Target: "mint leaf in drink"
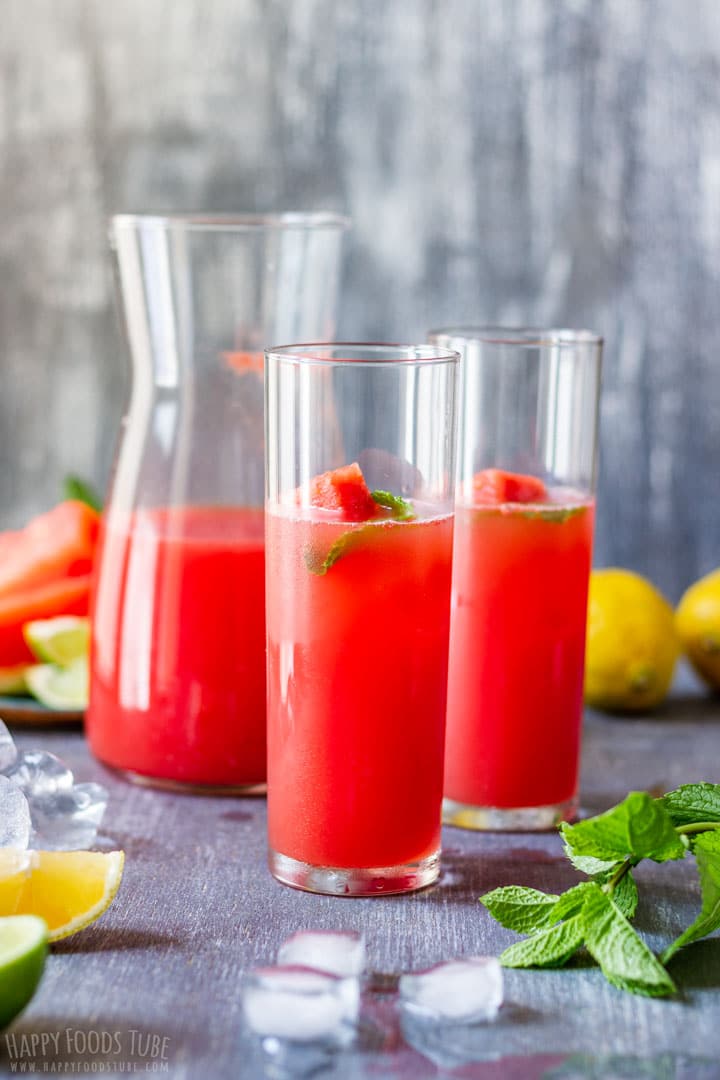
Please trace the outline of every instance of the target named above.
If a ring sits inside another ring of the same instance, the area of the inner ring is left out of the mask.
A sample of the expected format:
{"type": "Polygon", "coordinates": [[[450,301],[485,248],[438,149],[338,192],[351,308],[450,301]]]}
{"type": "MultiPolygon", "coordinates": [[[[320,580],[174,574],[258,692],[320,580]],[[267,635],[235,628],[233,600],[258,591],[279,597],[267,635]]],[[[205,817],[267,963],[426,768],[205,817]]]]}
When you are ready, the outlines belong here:
{"type": "Polygon", "coordinates": [[[522,941],[513,944],[500,955],[500,963],[506,967],[556,967],[564,965],[583,944],[585,932],[583,918],[580,913],[548,929],[543,930],[522,941]]]}
{"type": "Polygon", "coordinates": [[[691,925],[663,952],[662,959],[665,964],[682,947],[707,935],[720,928],[720,833],[716,831],[700,834],[695,841],[694,847],[701,887],[702,903],[701,912],[691,925]]]}
{"type": "Polygon", "coordinates": [[[506,928],[522,933],[529,933],[548,925],[548,916],[556,907],[560,897],[553,894],[547,894],[534,889],[518,886],[509,886],[496,889],[480,897],[480,902],[485,906],[496,921],[506,928]]]}
{"type": "Polygon", "coordinates": [[[544,521],[560,524],[587,511],[587,506],[583,505],[578,505],[566,507],[559,506],[555,507],[545,505],[529,508],[519,512],[519,516],[526,518],[536,519],[540,519],[544,521]]]}
{"type": "Polygon", "coordinates": [[[63,481],[63,498],[67,500],[74,500],[82,502],[98,512],[102,512],[102,499],[95,489],[88,483],[84,481],[79,477],[73,474],[69,474],[63,481]]]}
{"type": "Polygon", "coordinates": [[[720,822],[720,785],[708,783],[686,784],[673,791],[666,793],[661,800],[664,807],[675,826],[682,826],[693,823],[704,822],[720,822]]]}
{"type": "Polygon", "coordinates": [[[562,833],[566,845],[575,856],[590,856],[604,861],[619,860],[629,856],[638,859],[647,858],[660,862],[684,857],[686,848],[677,833],[670,817],[662,803],[643,792],[632,792],[620,804],[600,815],[573,825],[563,824],[562,833]]]}
{"type": "Polygon", "coordinates": [[[414,510],[413,504],[409,501],[388,491],[380,490],[375,490],[370,493],[375,503],[380,506],[391,511],[393,519],[400,521],[405,521],[414,520],[417,516],[414,510]]]}
{"type": "Polygon", "coordinates": [[[675,992],[676,987],[666,970],[636,932],[611,898],[596,884],[590,884],[580,918],[583,928],[586,947],[610,982],[622,989],[649,996],[666,996],[675,992]]]}

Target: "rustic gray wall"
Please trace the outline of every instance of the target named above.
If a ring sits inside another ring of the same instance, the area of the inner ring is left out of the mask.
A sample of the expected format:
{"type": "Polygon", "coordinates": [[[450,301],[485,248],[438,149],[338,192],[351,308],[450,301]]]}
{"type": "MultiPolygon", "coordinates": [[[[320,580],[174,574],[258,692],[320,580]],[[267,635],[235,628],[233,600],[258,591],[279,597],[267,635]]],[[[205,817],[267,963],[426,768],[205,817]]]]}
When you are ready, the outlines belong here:
{"type": "Polygon", "coordinates": [[[455,321],[549,322],[589,326],[607,336],[597,561],[627,564],[653,576],[674,598],[691,578],[720,563],[720,374],[716,371],[720,324],[720,10],[717,0],[121,0],[0,0],[0,516],[14,522],[53,499],[61,476],[71,468],[105,481],[124,392],[124,359],[113,312],[105,239],[105,218],[111,210],[345,208],[356,221],[348,248],[341,332],[348,337],[421,339],[429,326],[455,321]]]}

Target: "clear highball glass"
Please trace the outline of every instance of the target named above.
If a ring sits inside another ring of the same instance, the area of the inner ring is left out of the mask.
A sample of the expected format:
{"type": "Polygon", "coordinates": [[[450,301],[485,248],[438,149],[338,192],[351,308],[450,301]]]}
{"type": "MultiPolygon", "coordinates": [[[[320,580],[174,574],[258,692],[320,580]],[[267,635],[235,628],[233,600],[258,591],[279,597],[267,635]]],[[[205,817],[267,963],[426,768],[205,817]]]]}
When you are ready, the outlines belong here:
{"type": "Polygon", "coordinates": [[[420,889],[438,878],[452,546],[457,352],[426,346],[322,344],[270,349],[266,354],[267,492],[266,508],[268,684],[268,817],[270,870],[279,881],[297,888],[336,895],[376,895],[420,889]]]}
{"type": "Polygon", "coordinates": [[[574,816],[578,801],[587,598],[593,536],[597,425],[603,340],[587,330],[450,328],[429,335],[435,347],[456,349],[462,353],[444,805],[446,823],[476,829],[543,829],[574,816]]]}

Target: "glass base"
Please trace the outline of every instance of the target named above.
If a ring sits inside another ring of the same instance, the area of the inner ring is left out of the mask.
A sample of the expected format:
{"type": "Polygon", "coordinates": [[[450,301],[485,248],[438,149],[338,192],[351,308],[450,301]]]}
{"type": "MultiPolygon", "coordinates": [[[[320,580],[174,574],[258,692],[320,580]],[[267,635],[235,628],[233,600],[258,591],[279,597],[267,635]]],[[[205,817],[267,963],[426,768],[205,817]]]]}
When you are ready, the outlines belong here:
{"type": "Polygon", "coordinates": [[[196,794],[208,796],[264,796],[266,792],[266,782],[257,783],[221,785],[202,784],[146,775],[129,770],[110,766],[106,766],[119,775],[137,785],[146,787],[184,794],[196,794]]]}
{"type": "Polygon", "coordinates": [[[366,897],[399,894],[425,888],[438,880],[440,866],[440,850],[417,862],[381,868],[338,868],[315,866],[276,852],[270,848],[268,862],[271,873],[281,883],[300,890],[328,895],[351,897],[366,897]]]}
{"type": "Polygon", "coordinates": [[[553,829],[562,821],[571,821],[577,816],[578,804],[577,795],[566,801],[550,805],[514,808],[498,808],[477,806],[458,802],[447,798],[443,800],[442,820],[444,824],[473,830],[520,832],[525,831],[545,831],[553,829]]]}

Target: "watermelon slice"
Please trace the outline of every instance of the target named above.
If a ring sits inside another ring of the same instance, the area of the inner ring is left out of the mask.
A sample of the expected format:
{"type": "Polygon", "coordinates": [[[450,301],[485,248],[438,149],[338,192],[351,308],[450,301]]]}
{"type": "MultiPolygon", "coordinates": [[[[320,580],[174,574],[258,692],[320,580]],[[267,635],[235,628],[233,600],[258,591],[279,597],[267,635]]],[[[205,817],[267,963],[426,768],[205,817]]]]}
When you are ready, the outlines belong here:
{"type": "Polygon", "coordinates": [[[538,477],[508,472],[494,468],[490,468],[477,473],[473,478],[473,502],[477,505],[496,505],[506,503],[532,503],[544,501],[548,494],[545,484],[538,477]]]}
{"type": "Polygon", "coordinates": [[[91,572],[99,528],[99,514],[85,503],[75,500],[67,500],[48,512],[36,517],[22,530],[0,533],[0,600],[69,577],[85,577],[91,572]]]}
{"type": "Polygon", "coordinates": [[[378,505],[372,497],[359,465],[356,462],[317,476],[311,483],[310,496],[311,505],[336,512],[345,521],[364,521],[376,517],[378,513],[378,505]]]}

